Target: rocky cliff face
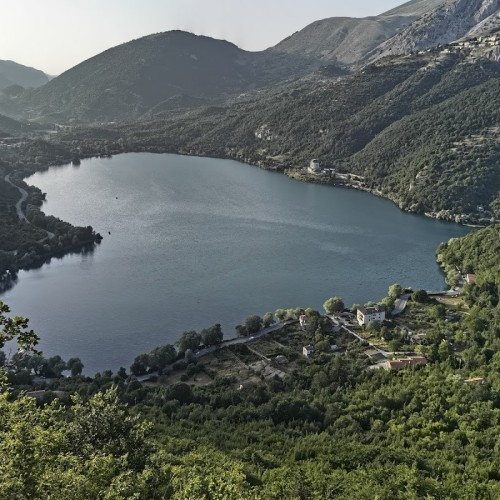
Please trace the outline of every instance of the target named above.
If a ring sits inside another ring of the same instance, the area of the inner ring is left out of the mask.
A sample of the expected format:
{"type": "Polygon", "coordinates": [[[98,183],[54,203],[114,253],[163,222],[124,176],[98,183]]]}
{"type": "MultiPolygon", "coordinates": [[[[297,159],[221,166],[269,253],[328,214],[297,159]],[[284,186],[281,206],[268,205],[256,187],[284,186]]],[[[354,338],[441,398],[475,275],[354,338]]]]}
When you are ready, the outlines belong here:
{"type": "Polygon", "coordinates": [[[452,42],[472,33],[478,33],[500,27],[500,0],[448,0],[444,4],[425,14],[419,19],[379,46],[369,57],[370,62],[389,55],[398,55],[412,52],[435,46],[452,42]]]}
{"type": "Polygon", "coordinates": [[[382,43],[392,37],[400,30],[417,20],[424,14],[433,10],[448,0],[411,0],[398,7],[377,16],[362,18],[335,17],[316,21],[282,41],[268,51],[304,56],[315,59],[323,63],[335,62],[348,66],[355,66],[382,43]]]}

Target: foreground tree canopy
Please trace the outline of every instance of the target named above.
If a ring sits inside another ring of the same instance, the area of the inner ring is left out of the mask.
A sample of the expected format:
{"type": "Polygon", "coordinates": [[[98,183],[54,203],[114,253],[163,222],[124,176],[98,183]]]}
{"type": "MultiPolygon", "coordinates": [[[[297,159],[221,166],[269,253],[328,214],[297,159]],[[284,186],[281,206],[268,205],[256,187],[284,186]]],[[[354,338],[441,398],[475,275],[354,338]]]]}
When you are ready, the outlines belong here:
{"type": "MultiPolygon", "coordinates": [[[[229,373],[221,373],[210,385],[177,383],[167,386],[143,386],[121,370],[115,375],[108,371],[93,378],[58,379],[53,387],[74,397],[42,405],[13,387],[0,389],[0,498],[161,498],[188,499],[237,498],[266,499],[336,498],[357,499],[389,498],[402,499],[433,498],[467,499],[500,498],[500,455],[497,443],[500,432],[500,335],[499,292],[500,263],[498,258],[499,226],[494,226],[439,247],[440,262],[475,272],[476,282],[464,286],[465,314],[427,298],[425,302],[411,301],[411,305],[428,323],[427,343],[419,346],[430,360],[427,366],[393,372],[367,369],[366,348],[354,342],[341,357],[319,352],[315,357],[299,362],[299,369],[282,378],[259,379],[247,387],[239,387],[229,373]]],[[[321,342],[332,332],[315,311],[307,310],[309,323],[315,325],[311,334],[321,342]]],[[[153,350],[144,361],[160,364],[172,356],[171,346],[153,350]]],[[[220,327],[214,326],[204,333],[218,339],[220,327]]],[[[191,333],[182,340],[198,340],[191,333]]],[[[73,359],[70,364],[78,370],[79,363],[73,359]]]]}

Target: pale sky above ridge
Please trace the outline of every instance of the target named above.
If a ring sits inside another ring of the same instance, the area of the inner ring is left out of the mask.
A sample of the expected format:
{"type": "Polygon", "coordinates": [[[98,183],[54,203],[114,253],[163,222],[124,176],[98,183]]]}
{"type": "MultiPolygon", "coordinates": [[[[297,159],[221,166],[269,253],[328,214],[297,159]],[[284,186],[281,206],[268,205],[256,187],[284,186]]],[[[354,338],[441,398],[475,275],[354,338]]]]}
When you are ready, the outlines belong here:
{"type": "Polygon", "coordinates": [[[21,64],[32,66],[54,75],[59,74],[77,64],[111,47],[149,34],[177,29],[227,40],[246,50],[261,50],[274,45],[284,38],[301,29],[315,20],[338,16],[361,17],[376,15],[402,4],[405,0],[13,0],[0,0],[0,59],[10,59],[21,64]]]}

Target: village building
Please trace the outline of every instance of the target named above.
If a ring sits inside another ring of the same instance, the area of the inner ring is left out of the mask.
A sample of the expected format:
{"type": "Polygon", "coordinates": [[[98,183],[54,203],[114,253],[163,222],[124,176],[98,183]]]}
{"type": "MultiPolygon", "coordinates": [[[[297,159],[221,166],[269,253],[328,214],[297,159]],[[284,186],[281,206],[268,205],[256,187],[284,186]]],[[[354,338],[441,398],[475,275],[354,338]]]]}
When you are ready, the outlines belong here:
{"type": "Polygon", "coordinates": [[[306,357],[312,357],[314,354],[314,348],[313,346],[309,344],[309,345],[303,347],[303,355],[306,357]]]}
{"type": "Polygon", "coordinates": [[[471,384],[484,384],[484,378],[482,377],[473,377],[475,378],[471,378],[464,380],[464,383],[471,384]]]}
{"type": "Polygon", "coordinates": [[[360,326],[366,325],[371,322],[383,322],[385,319],[385,307],[377,305],[372,307],[366,307],[368,308],[362,307],[358,308],[357,313],[357,319],[360,326]]]}
{"type": "Polygon", "coordinates": [[[474,284],[476,281],[476,275],[474,274],[466,274],[465,279],[465,281],[469,284],[474,284]]]}
{"type": "Polygon", "coordinates": [[[410,366],[427,365],[427,359],[423,356],[414,356],[412,357],[403,358],[397,359],[389,360],[385,362],[385,370],[397,370],[405,368],[410,366]]]}
{"type": "Polygon", "coordinates": [[[299,323],[301,328],[305,328],[306,327],[308,323],[308,319],[306,315],[300,315],[299,318],[299,323]]]}
{"type": "Polygon", "coordinates": [[[317,159],[312,159],[310,163],[308,168],[308,172],[312,174],[320,174],[321,172],[320,161],[317,159]]]}
{"type": "Polygon", "coordinates": [[[288,359],[283,355],[279,355],[275,357],[275,362],[282,365],[288,363],[288,359]]]}

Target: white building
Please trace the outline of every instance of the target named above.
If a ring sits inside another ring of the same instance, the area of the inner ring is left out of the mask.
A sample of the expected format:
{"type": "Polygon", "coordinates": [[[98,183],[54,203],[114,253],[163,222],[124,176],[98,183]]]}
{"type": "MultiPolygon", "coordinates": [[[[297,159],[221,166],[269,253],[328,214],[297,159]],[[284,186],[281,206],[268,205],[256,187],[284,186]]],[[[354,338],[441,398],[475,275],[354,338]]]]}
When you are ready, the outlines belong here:
{"type": "Polygon", "coordinates": [[[357,319],[360,326],[366,325],[370,322],[383,322],[385,319],[385,307],[381,306],[376,305],[376,306],[366,308],[362,307],[358,308],[357,313],[357,319]]]}
{"type": "Polygon", "coordinates": [[[319,160],[317,159],[312,159],[308,168],[308,172],[312,174],[317,174],[321,173],[321,169],[319,160]]]}
{"type": "Polygon", "coordinates": [[[309,345],[303,347],[303,355],[306,357],[310,357],[314,355],[314,348],[313,346],[309,344],[309,345]]]}
{"type": "Polygon", "coordinates": [[[300,315],[299,320],[300,326],[301,328],[305,328],[306,327],[308,323],[308,319],[306,315],[300,315]]]}

